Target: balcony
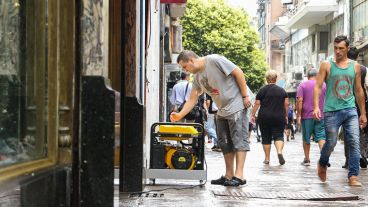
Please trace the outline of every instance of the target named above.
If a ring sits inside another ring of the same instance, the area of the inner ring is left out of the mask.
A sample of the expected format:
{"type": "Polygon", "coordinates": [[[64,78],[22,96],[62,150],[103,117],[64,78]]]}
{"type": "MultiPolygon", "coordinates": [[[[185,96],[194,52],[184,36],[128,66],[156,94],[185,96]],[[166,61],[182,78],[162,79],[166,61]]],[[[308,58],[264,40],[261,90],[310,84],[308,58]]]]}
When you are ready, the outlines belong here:
{"type": "Polygon", "coordinates": [[[284,40],[288,38],[290,34],[289,30],[285,27],[288,21],[288,17],[286,16],[280,16],[278,19],[278,20],[271,28],[269,32],[278,38],[281,38],[279,39],[284,40]]]}
{"type": "Polygon", "coordinates": [[[271,50],[275,52],[283,52],[285,48],[285,45],[282,41],[278,40],[271,40],[271,50]]]}
{"type": "Polygon", "coordinates": [[[289,12],[288,10],[289,21],[285,26],[290,29],[298,29],[307,28],[315,24],[323,25],[327,23],[327,19],[326,18],[329,14],[338,10],[338,6],[335,0],[305,0],[296,5],[288,5],[289,12]]]}

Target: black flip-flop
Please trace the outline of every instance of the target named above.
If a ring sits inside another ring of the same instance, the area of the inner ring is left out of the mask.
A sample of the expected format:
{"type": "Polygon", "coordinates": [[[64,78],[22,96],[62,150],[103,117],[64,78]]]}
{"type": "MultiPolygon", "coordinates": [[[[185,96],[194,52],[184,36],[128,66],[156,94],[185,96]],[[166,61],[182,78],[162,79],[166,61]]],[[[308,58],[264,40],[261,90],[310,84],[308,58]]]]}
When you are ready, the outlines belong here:
{"type": "Polygon", "coordinates": [[[246,180],[245,179],[243,180],[234,176],[233,178],[232,176],[232,180],[236,180],[239,184],[239,185],[243,185],[246,184],[246,180]]]}
{"type": "Polygon", "coordinates": [[[231,180],[229,180],[225,181],[224,186],[233,186],[237,187],[237,186],[246,184],[246,180],[245,179],[243,180],[234,176],[233,176],[231,180]]]}

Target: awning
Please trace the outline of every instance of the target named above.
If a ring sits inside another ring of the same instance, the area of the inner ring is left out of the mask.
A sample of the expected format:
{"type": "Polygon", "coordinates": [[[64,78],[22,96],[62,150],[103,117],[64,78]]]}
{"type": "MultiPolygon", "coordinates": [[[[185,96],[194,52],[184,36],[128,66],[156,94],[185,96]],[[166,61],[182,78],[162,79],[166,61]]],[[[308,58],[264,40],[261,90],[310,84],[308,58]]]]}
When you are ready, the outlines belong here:
{"type": "Polygon", "coordinates": [[[286,39],[289,35],[289,32],[288,32],[286,27],[284,26],[278,25],[274,25],[270,30],[269,32],[275,36],[281,39],[282,40],[286,39]]]}

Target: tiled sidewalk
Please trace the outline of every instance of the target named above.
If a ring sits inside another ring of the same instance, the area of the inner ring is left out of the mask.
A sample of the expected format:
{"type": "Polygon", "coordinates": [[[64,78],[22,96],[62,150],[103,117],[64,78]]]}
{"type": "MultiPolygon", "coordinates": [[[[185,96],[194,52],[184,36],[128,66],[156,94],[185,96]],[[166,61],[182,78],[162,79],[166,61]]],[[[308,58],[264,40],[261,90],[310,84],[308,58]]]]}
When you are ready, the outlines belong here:
{"type": "Polygon", "coordinates": [[[344,162],[343,144],[339,141],[330,159],[331,166],[328,170],[327,179],[327,183],[321,183],[316,174],[316,165],[319,153],[318,145],[313,143],[311,147],[311,166],[306,166],[300,165],[304,157],[302,146],[301,136],[300,133],[296,135],[296,139],[289,142],[285,142],[284,153],[286,164],[282,166],[279,165],[275,149],[272,145],[271,154],[271,160],[270,165],[263,165],[264,155],[262,145],[256,142],[256,138],[252,135],[251,140],[251,150],[247,155],[246,166],[245,168],[247,183],[244,187],[227,187],[211,185],[210,180],[215,179],[222,175],[225,170],[224,162],[221,153],[211,151],[211,144],[207,144],[206,149],[206,158],[208,169],[208,182],[202,187],[189,188],[193,185],[199,185],[198,181],[164,180],[156,180],[156,185],[147,185],[144,191],[151,191],[140,195],[135,195],[131,197],[127,194],[121,194],[119,198],[116,195],[116,206],[144,206],[148,207],[157,206],[201,206],[205,207],[210,206],[298,206],[368,206],[368,170],[365,169],[361,170],[360,179],[364,187],[350,187],[347,183],[347,170],[341,168],[344,162]],[[307,197],[313,195],[328,195],[332,194],[353,195],[358,196],[360,200],[342,201],[324,201],[294,200],[290,197],[270,197],[271,193],[279,195],[299,195],[305,193],[307,197]],[[263,195],[265,196],[242,197],[216,196],[213,192],[230,192],[241,195],[263,195]]]}

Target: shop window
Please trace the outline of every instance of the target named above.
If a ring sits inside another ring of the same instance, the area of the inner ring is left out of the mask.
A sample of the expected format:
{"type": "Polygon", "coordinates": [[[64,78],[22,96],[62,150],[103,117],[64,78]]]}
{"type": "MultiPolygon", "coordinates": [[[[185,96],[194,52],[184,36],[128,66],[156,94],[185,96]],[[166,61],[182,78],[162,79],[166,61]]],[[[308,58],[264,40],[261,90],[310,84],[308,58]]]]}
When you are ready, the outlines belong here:
{"type": "Polygon", "coordinates": [[[11,0],[0,0],[0,7],[1,12],[0,19],[0,169],[19,164],[42,159],[48,157],[48,141],[47,137],[48,111],[48,72],[47,68],[48,64],[47,51],[47,0],[31,0],[27,1],[11,0]]]}

